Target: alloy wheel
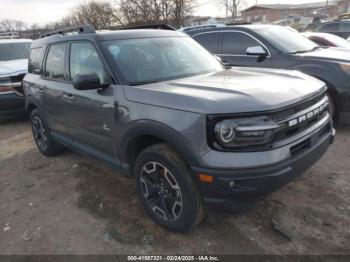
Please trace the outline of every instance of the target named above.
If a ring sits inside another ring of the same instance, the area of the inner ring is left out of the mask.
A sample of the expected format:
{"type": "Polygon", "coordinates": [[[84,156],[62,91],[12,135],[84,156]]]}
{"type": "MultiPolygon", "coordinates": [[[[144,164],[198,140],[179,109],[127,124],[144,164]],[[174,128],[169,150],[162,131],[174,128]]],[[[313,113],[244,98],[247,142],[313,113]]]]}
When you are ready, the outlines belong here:
{"type": "Polygon", "coordinates": [[[151,208],[152,212],[162,219],[166,221],[172,221],[176,220],[180,217],[182,212],[183,202],[181,190],[173,174],[163,165],[157,162],[147,162],[143,167],[141,171],[140,180],[142,193],[147,204],[151,208]]]}
{"type": "Polygon", "coordinates": [[[47,146],[47,136],[46,131],[44,127],[40,118],[41,117],[35,116],[34,116],[32,120],[32,124],[35,141],[36,141],[39,147],[44,151],[47,146]]]}

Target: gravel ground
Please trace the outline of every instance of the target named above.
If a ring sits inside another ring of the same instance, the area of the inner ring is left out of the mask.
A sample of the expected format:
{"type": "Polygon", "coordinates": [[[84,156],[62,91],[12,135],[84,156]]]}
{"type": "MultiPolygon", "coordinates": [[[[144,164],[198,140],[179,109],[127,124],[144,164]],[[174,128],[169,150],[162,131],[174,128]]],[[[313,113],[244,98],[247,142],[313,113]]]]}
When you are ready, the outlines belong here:
{"type": "Polygon", "coordinates": [[[1,124],[0,132],[0,254],[175,254],[336,254],[350,254],[350,128],[339,128],[335,143],[323,158],[313,167],[302,176],[261,202],[255,209],[244,215],[226,215],[215,222],[207,220],[190,232],[185,234],[170,233],[155,224],[145,213],[138,202],[132,180],[126,178],[101,162],[77,154],[68,150],[58,157],[48,158],[41,155],[37,150],[33,142],[28,122],[21,121],[1,124]],[[284,236],[271,227],[271,220],[275,220],[288,237],[284,236]]]}

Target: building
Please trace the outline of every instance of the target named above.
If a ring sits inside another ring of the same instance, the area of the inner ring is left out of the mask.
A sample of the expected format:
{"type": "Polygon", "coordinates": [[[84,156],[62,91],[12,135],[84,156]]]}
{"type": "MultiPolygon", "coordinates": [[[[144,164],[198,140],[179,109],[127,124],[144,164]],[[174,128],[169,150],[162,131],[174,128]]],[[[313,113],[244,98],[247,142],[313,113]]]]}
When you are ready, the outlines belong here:
{"type": "Polygon", "coordinates": [[[342,13],[349,11],[350,5],[350,0],[328,0],[330,1],[317,2],[313,3],[297,4],[260,4],[254,5],[242,10],[242,14],[244,21],[249,22],[256,22],[271,23],[280,20],[295,18],[306,17],[323,16],[334,17],[342,13]]]}

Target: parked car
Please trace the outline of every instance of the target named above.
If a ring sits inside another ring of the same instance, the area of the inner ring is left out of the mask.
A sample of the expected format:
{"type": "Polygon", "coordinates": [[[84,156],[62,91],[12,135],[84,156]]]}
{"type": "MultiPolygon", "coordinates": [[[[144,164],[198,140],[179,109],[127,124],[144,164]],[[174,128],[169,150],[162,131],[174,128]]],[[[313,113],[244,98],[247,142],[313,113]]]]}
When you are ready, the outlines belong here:
{"type": "Polygon", "coordinates": [[[0,121],[2,121],[26,115],[25,114],[24,105],[24,100],[22,88],[22,80],[28,69],[28,62],[31,40],[21,39],[0,39],[0,121]]]}
{"type": "Polygon", "coordinates": [[[315,77],[325,82],[328,87],[328,94],[330,101],[330,111],[333,117],[340,121],[343,124],[350,124],[350,52],[337,49],[321,47],[297,33],[280,26],[266,25],[246,25],[244,26],[235,26],[216,29],[210,29],[198,31],[190,34],[193,38],[213,53],[220,57],[223,61],[232,66],[245,66],[254,67],[275,68],[297,70],[315,77]]]}
{"type": "Polygon", "coordinates": [[[348,49],[350,50],[350,42],[342,38],[332,34],[325,33],[321,33],[305,32],[307,33],[302,33],[303,36],[314,42],[320,46],[324,46],[341,48],[348,49]]]}
{"type": "Polygon", "coordinates": [[[346,39],[350,36],[350,20],[334,20],[336,21],[331,21],[323,23],[316,29],[317,32],[328,33],[336,35],[346,39]]]}
{"type": "Polygon", "coordinates": [[[50,33],[32,44],[29,72],[24,79],[24,89],[26,97],[26,109],[30,116],[34,139],[41,153],[49,157],[60,153],[63,145],[105,161],[135,179],[138,196],[145,209],[154,220],[166,228],[177,231],[189,229],[201,221],[207,208],[222,208],[235,212],[242,212],[273,191],[300,175],[323,155],[333,140],[334,132],[331,119],[327,111],[328,102],[325,83],[299,72],[250,68],[226,69],[207,51],[185,34],[176,31],[151,29],[96,32],[90,26],[76,28],[79,34],[66,34],[70,29],[50,33]]]}

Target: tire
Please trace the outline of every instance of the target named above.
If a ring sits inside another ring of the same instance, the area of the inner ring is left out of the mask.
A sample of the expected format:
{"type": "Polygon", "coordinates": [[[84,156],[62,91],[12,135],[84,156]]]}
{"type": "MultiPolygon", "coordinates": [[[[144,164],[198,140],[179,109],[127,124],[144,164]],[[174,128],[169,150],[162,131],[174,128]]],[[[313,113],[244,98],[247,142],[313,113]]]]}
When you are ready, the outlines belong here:
{"type": "Polygon", "coordinates": [[[39,150],[43,155],[48,156],[53,156],[57,155],[62,152],[63,147],[54,140],[51,135],[48,128],[46,123],[43,120],[39,113],[38,109],[34,109],[31,113],[30,115],[30,119],[32,130],[34,140],[39,150]]]}
{"type": "Polygon", "coordinates": [[[141,203],[149,215],[159,224],[171,231],[187,231],[201,222],[205,215],[203,200],[198,186],[187,163],[167,144],[158,144],[146,148],[137,158],[134,170],[135,181],[137,190],[141,203]]]}
{"type": "Polygon", "coordinates": [[[328,92],[327,95],[327,96],[329,100],[328,111],[333,120],[335,120],[336,116],[336,109],[334,101],[332,97],[328,92]]]}

